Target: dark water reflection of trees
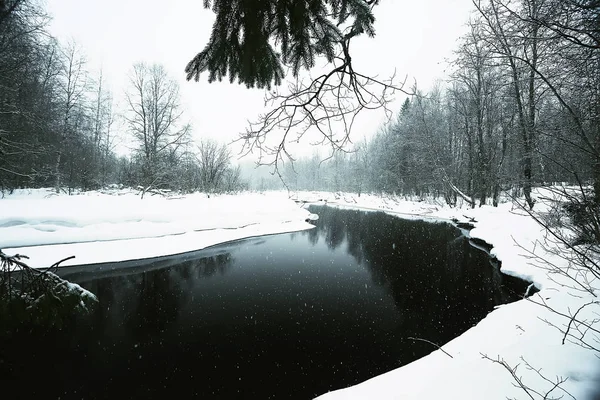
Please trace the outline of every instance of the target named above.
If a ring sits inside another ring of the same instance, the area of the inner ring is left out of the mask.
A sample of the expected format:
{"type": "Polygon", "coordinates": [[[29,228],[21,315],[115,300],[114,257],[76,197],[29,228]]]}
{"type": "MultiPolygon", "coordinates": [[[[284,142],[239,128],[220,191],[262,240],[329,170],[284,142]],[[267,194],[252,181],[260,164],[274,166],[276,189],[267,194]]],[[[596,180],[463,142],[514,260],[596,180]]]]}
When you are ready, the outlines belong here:
{"type": "MultiPolygon", "coordinates": [[[[114,321],[124,321],[120,328],[133,332],[136,339],[142,339],[156,333],[163,332],[176,322],[179,314],[179,308],[188,302],[191,294],[190,288],[194,285],[195,279],[205,279],[217,274],[224,275],[235,261],[229,252],[203,258],[190,259],[180,262],[176,266],[135,274],[114,276],[109,279],[91,281],[85,286],[99,297],[106,306],[101,308],[101,312],[95,316],[100,319],[110,319],[114,321]],[[118,296],[127,294],[123,297],[118,296]]],[[[99,324],[103,326],[115,326],[108,324],[99,324]]]]}
{"type": "Polygon", "coordinates": [[[114,273],[109,277],[80,283],[97,295],[103,306],[94,314],[93,329],[88,332],[80,332],[79,337],[86,337],[85,344],[81,345],[82,357],[93,358],[97,368],[107,370],[114,369],[114,359],[129,362],[135,360],[144,347],[156,347],[155,341],[177,329],[181,308],[192,300],[194,282],[199,279],[208,279],[215,275],[223,275],[236,260],[228,253],[202,258],[190,259],[168,268],[154,269],[147,266],[148,271],[140,273],[119,275],[114,273]],[[119,353],[129,353],[130,357],[114,357],[119,353]]]}
{"type": "MultiPolygon", "coordinates": [[[[320,215],[315,230],[303,232],[313,242],[323,236],[328,247],[332,250],[344,245],[357,262],[370,272],[373,283],[390,292],[403,320],[399,326],[402,338],[415,337],[426,339],[441,345],[468,329],[482,319],[495,305],[514,300],[513,296],[502,288],[502,276],[497,269],[490,265],[487,254],[473,248],[457,228],[447,223],[438,223],[392,218],[382,212],[368,212],[325,207],[311,206],[311,211],[320,215]]],[[[432,349],[430,344],[416,342],[409,351],[414,355],[432,349]]]]}

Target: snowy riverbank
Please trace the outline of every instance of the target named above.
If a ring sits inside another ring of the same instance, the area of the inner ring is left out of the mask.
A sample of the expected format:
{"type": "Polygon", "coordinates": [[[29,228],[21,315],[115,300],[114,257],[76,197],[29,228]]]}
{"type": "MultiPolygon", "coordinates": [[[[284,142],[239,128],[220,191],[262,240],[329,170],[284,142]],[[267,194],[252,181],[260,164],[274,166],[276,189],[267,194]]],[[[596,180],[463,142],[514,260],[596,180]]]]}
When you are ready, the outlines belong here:
{"type": "MultiPolygon", "coordinates": [[[[563,344],[563,337],[570,320],[536,303],[543,303],[564,315],[572,315],[584,305],[597,300],[593,295],[573,287],[575,283],[566,276],[548,271],[547,264],[533,258],[533,254],[565,270],[569,267],[567,261],[543,249],[541,244],[546,242],[546,231],[522,210],[509,202],[493,207],[451,209],[441,203],[404,201],[396,198],[365,195],[320,193],[298,193],[295,197],[308,201],[324,200],[328,205],[382,211],[404,217],[475,221],[469,236],[481,239],[494,246],[491,253],[502,260],[502,272],[532,281],[540,291],[529,300],[523,300],[499,307],[473,328],[442,347],[450,356],[439,350],[413,363],[381,375],[349,388],[336,391],[320,396],[318,400],[391,399],[482,399],[530,398],[505,367],[517,368],[515,374],[528,389],[535,399],[554,398],[597,399],[600,394],[600,362],[595,351],[587,350],[576,344],[581,342],[568,336],[563,344]],[[562,378],[566,381],[554,387],[562,378]],[[502,365],[489,359],[507,363],[502,365]]],[[[577,320],[590,322],[600,317],[598,304],[584,308],[577,316],[577,320]]],[[[588,329],[584,340],[597,346],[600,335],[588,329]]],[[[579,337],[580,333],[572,323],[569,333],[579,337]]],[[[599,291],[600,283],[592,281],[590,285],[599,291]]],[[[539,211],[545,211],[542,203],[535,206],[539,211]]],[[[571,276],[582,272],[572,269],[571,276]]],[[[582,332],[586,329],[579,325],[582,332]]]]}
{"type": "Polygon", "coordinates": [[[44,267],[58,260],[74,255],[73,259],[60,265],[65,266],[121,261],[182,253],[233,240],[262,235],[295,231],[312,228],[305,220],[310,217],[310,213],[289,199],[286,193],[225,195],[211,196],[196,194],[181,197],[146,196],[143,200],[134,191],[86,192],[71,196],[54,194],[51,190],[37,189],[33,190],[21,190],[0,200],[0,248],[8,254],[20,253],[29,256],[28,264],[33,267],[44,267]]]}
{"type": "MultiPolygon", "coordinates": [[[[523,389],[515,386],[516,382],[505,367],[481,356],[504,361],[513,368],[520,364],[516,374],[526,386],[544,395],[554,387],[557,377],[568,379],[552,391],[549,397],[588,399],[600,386],[600,362],[595,353],[563,339],[564,334],[549,323],[565,330],[569,320],[531,301],[544,302],[553,309],[567,315],[573,314],[583,305],[597,299],[590,294],[572,288],[573,283],[564,275],[550,273],[531,258],[531,252],[565,269],[568,262],[541,248],[546,232],[528,215],[508,202],[497,208],[450,208],[434,201],[415,202],[380,196],[304,192],[292,195],[295,200],[326,203],[333,206],[378,210],[405,217],[475,221],[470,235],[494,246],[492,252],[502,263],[503,272],[533,281],[541,291],[531,298],[499,307],[473,328],[444,346],[445,353],[438,350],[415,362],[352,387],[322,395],[321,400],[359,399],[483,399],[530,398],[523,389]],[[525,360],[537,371],[526,367],[525,360]]],[[[151,196],[142,200],[134,192],[116,191],[110,193],[90,192],[72,196],[56,195],[48,190],[19,191],[0,200],[0,247],[8,254],[20,253],[28,255],[30,266],[40,267],[72,255],[77,257],[64,265],[73,265],[153,257],[195,250],[219,243],[252,236],[308,229],[312,226],[305,222],[311,214],[281,192],[274,193],[208,196],[196,194],[179,198],[151,196]]],[[[584,308],[577,319],[589,321],[598,317],[598,304],[584,308]]],[[[594,331],[588,331],[585,338],[594,344],[594,331]]],[[[574,323],[569,332],[578,334],[574,323]]],[[[590,282],[598,290],[599,282],[590,282]]]]}

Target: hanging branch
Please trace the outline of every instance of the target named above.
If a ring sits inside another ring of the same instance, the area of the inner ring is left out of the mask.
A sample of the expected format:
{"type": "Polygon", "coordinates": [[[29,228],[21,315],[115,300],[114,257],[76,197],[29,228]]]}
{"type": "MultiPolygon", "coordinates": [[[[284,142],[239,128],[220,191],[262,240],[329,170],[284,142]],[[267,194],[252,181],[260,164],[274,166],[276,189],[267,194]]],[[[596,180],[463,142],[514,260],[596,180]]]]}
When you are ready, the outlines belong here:
{"type": "Polygon", "coordinates": [[[362,111],[382,109],[389,120],[393,113],[388,107],[395,93],[399,91],[406,94],[413,94],[404,89],[406,80],[396,84],[395,75],[384,81],[355,72],[346,45],[344,49],[336,59],[337,65],[330,71],[321,75],[307,83],[299,79],[289,85],[285,95],[276,89],[268,93],[264,102],[273,107],[269,112],[260,116],[256,122],[252,122],[238,140],[244,144],[240,155],[244,156],[255,151],[259,151],[259,164],[272,166],[278,175],[281,163],[294,160],[286,146],[291,143],[298,143],[310,131],[317,133],[321,137],[314,144],[328,144],[333,152],[345,150],[351,142],[351,135],[355,120],[362,111]]]}
{"type": "Polygon", "coordinates": [[[250,124],[237,140],[242,142],[241,156],[257,151],[259,155],[259,165],[269,165],[280,178],[279,167],[283,162],[295,162],[287,147],[291,143],[298,143],[309,131],[318,135],[319,139],[313,144],[329,144],[332,153],[345,150],[350,141],[352,128],[357,117],[362,111],[383,109],[389,120],[391,114],[388,105],[397,91],[409,94],[404,88],[405,82],[396,81],[394,73],[387,81],[355,71],[349,47],[352,39],[363,34],[369,37],[375,37],[373,10],[379,0],[317,0],[306,3],[292,0],[266,0],[259,2],[249,2],[242,0],[205,1],[204,7],[212,10],[216,15],[210,39],[203,49],[186,66],[187,79],[198,81],[201,74],[207,72],[209,82],[220,81],[227,76],[232,83],[236,80],[250,88],[267,88],[265,103],[271,109],[250,124]],[[298,76],[300,71],[311,71],[318,60],[324,60],[333,67],[317,77],[306,80],[298,76]],[[281,91],[277,88],[290,73],[294,81],[288,84],[287,91],[281,91]]]}

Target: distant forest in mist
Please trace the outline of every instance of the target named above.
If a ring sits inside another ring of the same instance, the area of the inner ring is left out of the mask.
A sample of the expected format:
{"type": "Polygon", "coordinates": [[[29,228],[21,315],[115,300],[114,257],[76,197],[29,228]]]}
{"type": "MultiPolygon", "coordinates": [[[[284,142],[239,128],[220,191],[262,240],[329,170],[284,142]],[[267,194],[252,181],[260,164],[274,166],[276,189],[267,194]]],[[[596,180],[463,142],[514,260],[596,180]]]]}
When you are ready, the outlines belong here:
{"type": "MultiPolygon", "coordinates": [[[[450,61],[448,77],[426,92],[418,91],[404,102],[400,111],[388,125],[381,127],[372,139],[357,143],[349,153],[338,152],[324,162],[323,153],[282,166],[279,171],[290,189],[390,193],[419,196],[439,196],[452,206],[459,197],[471,204],[497,204],[501,191],[509,191],[516,195],[524,195],[529,207],[533,207],[531,187],[559,182],[591,188],[590,200],[600,194],[600,32],[598,28],[600,20],[597,3],[583,1],[523,0],[506,5],[493,0],[474,4],[475,12],[469,21],[467,33],[457,40],[454,59],[450,61]]],[[[270,185],[263,177],[257,184],[270,185]]]]}
{"type": "Polygon", "coordinates": [[[523,195],[532,208],[531,187],[558,182],[592,186],[594,193],[600,193],[600,64],[597,10],[555,0],[521,0],[513,11],[494,0],[480,6],[469,20],[467,33],[457,41],[454,59],[450,61],[448,77],[426,92],[418,91],[406,99],[397,115],[385,127],[373,127],[371,139],[356,143],[347,152],[319,149],[314,156],[278,165],[279,176],[265,172],[264,167],[254,170],[242,161],[243,168],[234,166],[229,148],[213,141],[192,142],[192,129],[179,102],[179,86],[160,65],[139,64],[132,66],[126,96],[118,108],[100,71],[88,71],[83,50],[75,43],[59,43],[46,31],[49,18],[35,0],[17,0],[18,7],[0,18],[0,190],[30,187],[55,187],[57,191],[98,189],[110,184],[141,188],[144,192],[159,189],[182,191],[233,192],[245,189],[259,190],[278,189],[392,193],[419,196],[439,196],[452,206],[461,198],[470,204],[497,204],[500,192],[508,190],[523,195]],[[115,156],[116,139],[126,137],[135,145],[129,157],[115,156]]]}

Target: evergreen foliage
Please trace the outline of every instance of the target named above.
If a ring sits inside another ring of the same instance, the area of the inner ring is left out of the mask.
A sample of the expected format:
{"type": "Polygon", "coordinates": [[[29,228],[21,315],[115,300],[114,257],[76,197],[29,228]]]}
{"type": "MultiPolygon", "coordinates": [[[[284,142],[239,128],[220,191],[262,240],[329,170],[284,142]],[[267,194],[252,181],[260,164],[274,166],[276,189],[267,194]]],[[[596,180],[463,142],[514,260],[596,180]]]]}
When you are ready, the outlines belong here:
{"type": "Polygon", "coordinates": [[[190,61],[186,68],[187,78],[198,81],[202,72],[209,71],[209,82],[220,81],[227,75],[232,84],[236,79],[248,87],[271,88],[272,84],[279,85],[285,75],[284,66],[290,66],[295,77],[300,70],[313,68],[317,57],[323,56],[330,62],[334,61],[336,47],[349,38],[365,33],[372,37],[375,33],[373,26],[375,20],[371,7],[377,4],[378,0],[216,0],[204,0],[204,7],[212,9],[216,16],[209,41],[205,48],[190,61]]]}

